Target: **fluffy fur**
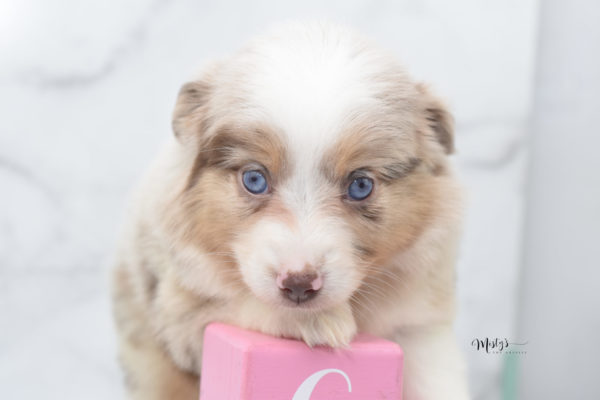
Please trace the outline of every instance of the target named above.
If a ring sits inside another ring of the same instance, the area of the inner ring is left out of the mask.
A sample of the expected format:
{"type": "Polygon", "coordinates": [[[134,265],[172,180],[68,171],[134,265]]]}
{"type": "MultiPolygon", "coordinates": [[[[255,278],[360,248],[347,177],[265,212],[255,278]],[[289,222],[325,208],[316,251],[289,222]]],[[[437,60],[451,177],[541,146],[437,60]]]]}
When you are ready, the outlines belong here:
{"type": "Polygon", "coordinates": [[[114,275],[114,307],[121,345],[120,357],[131,399],[191,400],[197,398],[204,326],[211,321],[221,321],[279,336],[298,338],[311,345],[345,346],[359,330],[395,340],[405,349],[405,400],[468,399],[463,366],[452,331],[454,312],[454,265],[460,215],[460,192],[447,157],[453,150],[452,118],[424,85],[413,82],[392,57],[345,28],[323,24],[293,24],[275,29],[230,58],[210,67],[200,77],[182,87],[173,116],[174,137],[139,187],[122,242],[114,275]],[[276,283],[276,275],[300,270],[308,265],[322,276],[323,287],[315,298],[301,305],[285,300],[276,283]],[[241,174],[250,168],[263,171],[269,182],[269,192],[257,196],[247,192],[241,183],[241,174]],[[357,172],[374,180],[374,192],[362,202],[347,198],[347,187],[357,172]]]}

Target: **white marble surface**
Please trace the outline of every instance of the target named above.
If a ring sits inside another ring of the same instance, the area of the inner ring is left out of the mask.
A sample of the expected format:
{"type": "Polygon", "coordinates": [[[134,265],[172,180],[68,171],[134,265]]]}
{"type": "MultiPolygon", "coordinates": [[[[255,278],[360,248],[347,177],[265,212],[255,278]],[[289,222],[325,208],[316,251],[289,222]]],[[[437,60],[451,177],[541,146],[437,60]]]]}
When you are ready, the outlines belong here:
{"type": "Polygon", "coordinates": [[[475,399],[500,399],[501,357],[473,352],[469,344],[475,336],[512,337],[521,232],[526,134],[532,93],[538,4],[536,0],[480,2],[475,0],[441,1],[307,1],[295,4],[274,1],[228,2],[181,0],[82,1],[2,0],[0,8],[0,276],[0,399],[107,399],[120,397],[120,378],[115,359],[115,340],[110,317],[106,273],[127,192],[170,132],[170,114],[178,88],[205,61],[230,52],[269,23],[290,18],[319,17],[349,23],[396,52],[416,77],[429,81],[450,104],[457,118],[457,162],[471,197],[459,267],[461,313],[456,327],[469,361],[475,399]]]}
{"type": "Polygon", "coordinates": [[[523,268],[519,314],[519,336],[531,339],[529,349],[532,356],[521,358],[518,399],[600,399],[599,361],[600,351],[597,342],[600,324],[600,247],[597,242],[600,237],[600,131],[598,124],[600,103],[600,2],[592,0],[576,0],[572,1],[546,0],[543,4],[541,15],[539,60],[532,122],[531,147],[526,209],[523,268]]]}

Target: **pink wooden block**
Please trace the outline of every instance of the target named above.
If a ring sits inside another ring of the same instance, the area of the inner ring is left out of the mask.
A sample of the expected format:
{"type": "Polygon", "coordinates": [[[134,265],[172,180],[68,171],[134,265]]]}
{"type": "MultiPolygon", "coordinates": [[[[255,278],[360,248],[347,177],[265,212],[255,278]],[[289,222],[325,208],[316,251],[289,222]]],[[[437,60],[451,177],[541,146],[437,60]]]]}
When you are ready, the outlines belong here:
{"type": "Polygon", "coordinates": [[[401,348],[395,343],[368,335],[358,335],[348,349],[333,349],[322,346],[311,348],[301,341],[276,338],[256,332],[214,322],[205,331],[201,383],[201,400],[372,400],[381,399],[400,400],[402,389],[402,368],[403,354],[401,348]]]}

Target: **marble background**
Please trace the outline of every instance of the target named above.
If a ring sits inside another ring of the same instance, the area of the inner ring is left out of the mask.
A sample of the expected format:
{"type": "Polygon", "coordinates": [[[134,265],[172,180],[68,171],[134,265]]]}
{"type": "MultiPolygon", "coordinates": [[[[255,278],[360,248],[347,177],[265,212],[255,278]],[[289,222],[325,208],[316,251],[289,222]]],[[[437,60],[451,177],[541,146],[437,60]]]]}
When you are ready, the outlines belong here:
{"type": "Polygon", "coordinates": [[[475,0],[323,1],[286,2],[268,1],[118,0],[90,1],[2,0],[0,4],[0,291],[0,397],[4,399],[120,399],[120,377],[115,358],[115,341],[109,307],[107,273],[127,193],[170,133],[170,115],[178,88],[205,62],[236,50],[249,36],[282,19],[316,17],[349,23],[394,51],[416,77],[429,82],[448,101],[457,119],[457,164],[469,193],[469,206],[459,263],[460,313],[456,331],[468,357],[474,399],[501,399],[503,358],[474,351],[470,344],[474,337],[513,337],[523,215],[527,133],[533,92],[538,10],[538,0],[481,1],[475,0]]]}

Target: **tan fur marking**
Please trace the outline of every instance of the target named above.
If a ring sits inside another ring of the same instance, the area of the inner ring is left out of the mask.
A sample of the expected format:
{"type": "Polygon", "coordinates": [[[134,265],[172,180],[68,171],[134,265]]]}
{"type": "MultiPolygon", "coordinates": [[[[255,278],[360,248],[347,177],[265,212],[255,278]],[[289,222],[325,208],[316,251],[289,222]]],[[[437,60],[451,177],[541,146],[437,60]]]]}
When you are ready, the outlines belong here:
{"type": "Polygon", "coordinates": [[[208,137],[204,139],[189,177],[187,187],[193,186],[204,168],[213,167],[224,169],[238,170],[244,166],[253,163],[265,167],[271,179],[275,182],[282,179],[288,171],[285,144],[280,136],[268,124],[242,124],[231,121],[215,128],[213,133],[208,137]]]}

